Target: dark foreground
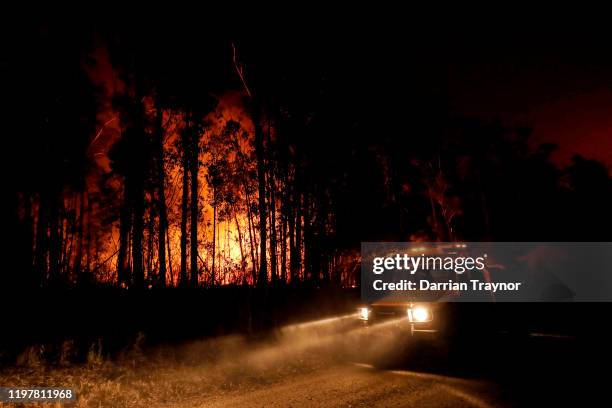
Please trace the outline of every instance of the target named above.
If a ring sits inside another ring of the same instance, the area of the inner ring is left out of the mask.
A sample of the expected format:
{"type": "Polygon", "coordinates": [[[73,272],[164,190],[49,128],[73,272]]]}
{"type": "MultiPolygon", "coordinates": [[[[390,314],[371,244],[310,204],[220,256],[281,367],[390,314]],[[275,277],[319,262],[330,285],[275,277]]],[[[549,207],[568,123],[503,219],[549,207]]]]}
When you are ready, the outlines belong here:
{"type": "Polygon", "coordinates": [[[0,370],[0,383],[5,386],[43,385],[73,387],[78,395],[77,407],[283,407],[322,406],[326,407],[371,406],[447,406],[548,406],[589,405],[605,391],[602,382],[606,380],[597,370],[606,370],[606,342],[600,337],[531,332],[518,337],[503,333],[485,340],[475,335],[462,342],[443,347],[432,348],[429,342],[415,342],[397,334],[388,322],[366,329],[356,323],[353,315],[340,315],[332,318],[311,321],[304,324],[286,325],[264,340],[235,335],[223,336],[168,346],[141,348],[136,344],[109,360],[92,348],[84,364],[64,363],[47,364],[36,360],[36,350],[22,358],[22,367],[0,370]]]}

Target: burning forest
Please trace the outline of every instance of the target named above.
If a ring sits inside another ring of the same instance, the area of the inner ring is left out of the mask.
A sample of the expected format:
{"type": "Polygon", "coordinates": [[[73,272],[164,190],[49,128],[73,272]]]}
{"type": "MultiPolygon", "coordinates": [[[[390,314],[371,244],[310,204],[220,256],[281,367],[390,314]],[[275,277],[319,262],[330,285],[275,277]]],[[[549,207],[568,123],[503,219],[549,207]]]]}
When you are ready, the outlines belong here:
{"type": "MultiPolygon", "coordinates": [[[[124,94],[112,95],[121,105],[113,105],[112,112],[98,112],[98,117],[113,116],[91,135],[86,154],[91,167],[80,186],[59,186],[53,198],[40,194],[22,194],[20,198],[21,220],[31,226],[34,280],[44,286],[55,281],[71,285],[94,281],[128,287],[224,285],[264,282],[289,282],[303,279],[304,237],[303,215],[294,208],[302,201],[302,193],[295,187],[295,169],[287,150],[282,164],[268,152],[256,156],[254,145],[254,126],[238,92],[230,92],[212,100],[207,112],[193,112],[163,107],[156,97],[146,96],[135,102],[124,94]],[[261,175],[265,200],[259,203],[258,179],[261,175]],[[265,174],[257,174],[258,160],[264,163],[265,174]],[[261,227],[268,229],[265,235],[260,235],[261,227]],[[138,126],[130,113],[137,115],[138,126]]],[[[279,142],[271,122],[267,121],[261,128],[266,149],[279,142]]]]}
{"type": "Polygon", "coordinates": [[[110,286],[128,288],[292,285],[353,287],[358,284],[359,242],[367,240],[435,241],[540,239],[574,237],[600,238],[610,221],[604,210],[610,201],[610,179],[607,164],[578,155],[559,161],[555,143],[537,143],[529,127],[476,118],[455,107],[452,78],[436,68],[445,61],[420,62],[402,72],[381,63],[389,55],[386,47],[362,50],[355,44],[340,50],[321,42],[289,44],[218,38],[183,29],[150,31],[143,26],[94,24],[80,27],[81,37],[71,36],[71,28],[50,24],[29,31],[6,65],[14,82],[7,87],[16,112],[11,120],[10,161],[15,178],[9,181],[13,266],[20,272],[9,277],[15,285],[30,287],[110,286]],[[567,213],[589,216],[591,221],[567,220],[567,213]],[[364,83],[365,74],[377,80],[364,83]]]}
{"type": "MultiPolygon", "coordinates": [[[[20,188],[15,202],[24,245],[30,248],[26,258],[28,274],[19,279],[34,287],[56,286],[105,285],[134,288],[286,284],[323,280],[331,283],[335,265],[348,255],[336,250],[321,251],[320,239],[334,234],[333,213],[317,210],[329,206],[330,191],[315,191],[305,178],[300,142],[279,133],[279,128],[307,118],[293,118],[279,106],[265,111],[248,86],[235,43],[222,43],[233,55],[223,63],[227,75],[235,76],[236,90],[226,90],[210,85],[214,77],[192,84],[179,74],[149,65],[147,49],[137,56],[126,56],[121,46],[98,39],[70,68],[80,73],[76,79],[67,72],[51,72],[47,75],[62,74],[58,89],[51,89],[53,113],[40,109],[43,146],[37,153],[35,170],[48,174],[28,190],[20,188]],[[78,134],[62,127],[62,120],[75,120],[78,134]],[[52,138],[48,133],[53,126],[59,126],[52,138]],[[86,92],[87,102],[74,92],[86,92]],[[312,272],[310,265],[316,265],[317,273],[312,272]]],[[[353,285],[354,275],[333,276],[338,283],[353,285]]]]}

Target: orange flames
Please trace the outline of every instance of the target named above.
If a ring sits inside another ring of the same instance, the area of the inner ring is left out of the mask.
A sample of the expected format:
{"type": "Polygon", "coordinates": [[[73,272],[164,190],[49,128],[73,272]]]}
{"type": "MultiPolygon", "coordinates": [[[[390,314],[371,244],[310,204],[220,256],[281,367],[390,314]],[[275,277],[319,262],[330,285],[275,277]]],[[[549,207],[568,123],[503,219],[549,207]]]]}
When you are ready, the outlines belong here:
{"type": "MultiPolygon", "coordinates": [[[[243,95],[235,90],[217,96],[217,107],[203,119],[204,126],[199,135],[198,208],[198,234],[197,238],[199,283],[207,285],[216,284],[254,284],[259,258],[259,217],[257,211],[257,194],[253,153],[254,125],[243,103],[243,95]]],[[[92,166],[85,178],[85,189],[81,191],[64,191],[61,206],[59,231],[62,248],[60,273],[67,277],[68,281],[77,282],[80,272],[87,271],[95,281],[116,284],[120,243],[120,211],[124,186],[123,176],[114,172],[109,155],[111,149],[122,136],[120,116],[111,102],[114,95],[125,92],[125,86],[114,72],[106,51],[101,47],[92,56],[96,64],[88,69],[91,80],[105,93],[100,98],[97,129],[90,137],[87,153],[92,166]]],[[[183,175],[181,136],[186,125],[185,114],[182,110],[165,108],[162,112],[165,202],[167,211],[166,256],[166,285],[178,286],[181,267],[181,230],[183,175]]],[[[160,270],[158,249],[159,239],[158,191],[156,187],[147,187],[144,195],[145,205],[142,251],[145,274],[149,285],[160,270]]],[[[152,95],[140,101],[151,124],[157,113],[152,95]]],[[[34,199],[23,209],[32,220],[35,238],[39,203],[34,199]]],[[[277,224],[272,229],[268,221],[268,235],[276,233],[276,253],[280,253],[281,243],[277,224]]],[[[274,204],[276,220],[281,219],[279,197],[274,204]]],[[[274,129],[268,125],[264,130],[271,141],[275,138],[274,129]]],[[[154,130],[147,128],[152,139],[156,136],[154,130]]],[[[187,244],[187,260],[191,246],[187,244]]]]}
{"type": "MultiPolygon", "coordinates": [[[[215,216],[212,201],[212,188],[209,182],[207,166],[210,162],[219,159],[216,152],[206,149],[211,140],[231,136],[223,134],[228,123],[234,121],[240,125],[237,146],[240,151],[229,151],[225,158],[231,165],[241,157],[250,157],[252,149],[251,142],[254,130],[253,123],[242,105],[240,93],[230,92],[219,97],[218,108],[206,117],[206,130],[200,136],[199,196],[200,216],[198,227],[198,250],[201,282],[207,282],[211,272],[213,251],[215,258],[216,283],[226,284],[248,282],[252,284],[250,246],[258,247],[257,234],[248,231],[257,220],[252,218],[250,227],[247,215],[244,191],[236,191],[238,204],[236,213],[215,216]],[[241,267],[244,259],[245,267],[241,267]]],[[[182,178],[182,167],[180,162],[171,158],[180,154],[177,147],[177,142],[184,127],[183,113],[166,110],[163,116],[165,135],[164,149],[166,157],[165,164],[166,203],[168,215],[168,245],[166,282],[177,285],[180,269],[180,241],[181,237],[180,222],[182,178]]],[[[99,280],[115,279],[119,241],[119,224],[117,220],[107,231],[99,230],[101,249],[98,258],[99,262],[107,261],[97,273],[99,280]]],[[[110,173],[108,151],[120,132],[112,113],[100,114],[100,118],[107,118],[94,139],[97,148],[94,157],[98,172],[110,173]]],[[[159,271],[157,249],[157,228],[145,231],[143,252],[151,270],[159,271]],[[147,253],[152,258],[147,260],[147,253]]],[[[100,174],[88,177],[88,191],[99,191],[100,174]]],[[[120,195],[121,181],[111,178],[106,184],[120,195]]],[[[149,222],[154,215],[149,210],[145,215],[145,226],[149,222]]],[[[155,198],[148,194],[146,200],[151,203],[155,198]]]]}

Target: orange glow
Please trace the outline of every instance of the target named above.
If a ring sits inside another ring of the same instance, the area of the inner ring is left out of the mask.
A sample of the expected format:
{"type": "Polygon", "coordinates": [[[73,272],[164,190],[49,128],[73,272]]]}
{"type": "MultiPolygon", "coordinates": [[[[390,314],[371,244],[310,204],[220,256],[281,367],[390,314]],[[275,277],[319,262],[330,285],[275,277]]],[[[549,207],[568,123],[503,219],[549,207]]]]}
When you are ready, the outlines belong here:
{"type": "MultiPolygon", "coordinates": [[[[198,262],[199,284],[211,285],[213,276],[215,285],[242,284],[254,284],[259,257],[259,218],[257,208],[258,197],[253,143],[255,127],[250,114],[243,102],[244,94],[237,91],[229,91],[217,96],[216,109],[197,121],[204,125],[199,129],[198,214],[198,262]],[[216,187],[211,184],[214,174],[208,174],[211,168],[219,168],[221,183],[216,187]]],[[[120,243],[120,212],[124,197],[125,181],[120,173],[113,168],[110,153],[125,131],[119,114],[112,102],[114,97],[127,92],[126,86],[114,70],[107,50],[101,46],[91,56],[96,64],[86,67],[90,80],[102,90],[98,106],[96,130],[90,136],[87,153],[91,166],[85,178],[85,191],[63,191],[61,224],[58,229],[62,235],[61,273],[75,284],[80,271],[88,271],[96,282],[116,284],[120,243]]],[[[166,285],[178,286],[181,267],[181,230],[183,170],[181,138],[186,125],[186,114],[181,109],[162,108],[164,188],[167,217],[166,248],[166,285]]],[[[146,285],[151,285],[160,270],[158,248],[159,235],[158,186],[147,186],[144,196],[143,237],[142,248],[146,285]]],[[[145,131],[153,144],[156,134],[154,125],[157,113],[153,94],[141,100],[145,114],[145,131]]],[[[23,210],[32,221],[33,236],[36,236],[39,201],[34,196],[23,210]]],[[[275,140],[275,130],[264,122],[264,130],[269,140],[275,140]]],[[[276,220],[280,220],[280,197],[275,197],[276,220]]],[[[130,245],[127,245],[127,268],[131,268],[130,245]]],[[[277,233],[277,254],[281,247],[280,233],[277,233]]],[[[188,242],[186,254],[189,260],[191,247],[188,242]]],[[[268,220],[268,237],[271,232],[268,220]]],[[[275,273],[280,273],[280,263],[275,273]]]]}
{"type": "MultiPolygon", "coordinates": [[[[244,188],[236,190],[236,213],[218,213],[215,221],[211,188],[206,167],[219,158],[212,149],[217,144],[227,141],[227,137],[235,137],[239,151],[230,150],[225,158],[230,166],[238,166],[238,161],[250,157],[252,153],[251,141],[255,127],[241,102],[241,95],[237,92],[228,92],[218,98],[218,107],[205,118],[206,129],[200,136],[200,165],[198,174],[200,215],[198,227],[198,251],[201,283],[208,283],[211,273],[214,235],[216,284],[252,283],[251,236],[254,248],[258,247],[257,236],[253,230],[249,235],[249,222],[246,209],[244,188]],[[237,122],[240,127],[234,136],[223,134],[229,121],[237,122]],[[216,229],[213,235],[214,224],[216,229]]],[[[166,263],[167,273],[166,280],[169,285],[178,283],[180,268],[180,247],[181,233],[180,228],[182,173],[182,166],[179,160],[172,159],[181,155],[178,143],[185,125],[183,112],[164,110],[163,115],[164,131],[166,202],[168,217],[167,248],[166,263]]],[[[104,121],[92,142],[96,162],[103,173],[110,174],[108,153],[113,144],[120,136],[119,125],[112,112],[99,113],[100,119],[104,121]]],[[[101,231],[99,262],[107,261],[97,272],[97,278],[103,281],[116,280],[117,256],[119,245],[119,224],[117,220],[108,231],[101,231]]],[[[158,270],[157,239],[157,228],[154,229],[152,239],[148,236],[149,231],[145,229],[143,253],[152,253],[151,263],[154,271],[158,270]],[[146,247],[152,242],[151,248],[146,247]]],[[[112,176],[106,183],[106,187],[121,195],[122,181],[112,176]]],[[[88,191],[99,191],[99,177],[88,177],[88,191]]],[[[251,229],[258,222],[255,213],[251,220],[251,229]]],[[[146,199],[152,206],[156,198],[147,195],[146,199]]],[[[145,216],[145,225],[151,216],[150,209],[145,216]]],[[[255,202],[257,192],[253,192],[250,202],[255,202]]]]}

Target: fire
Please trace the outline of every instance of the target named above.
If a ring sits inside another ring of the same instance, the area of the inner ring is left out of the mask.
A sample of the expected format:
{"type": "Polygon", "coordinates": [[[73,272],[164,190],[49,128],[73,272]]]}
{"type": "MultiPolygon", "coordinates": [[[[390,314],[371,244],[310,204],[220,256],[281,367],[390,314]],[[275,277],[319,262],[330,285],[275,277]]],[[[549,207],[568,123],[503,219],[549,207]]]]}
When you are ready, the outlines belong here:
{"type": "MultiPolygon", "coordinates": [[[[237,92],[229,92],[220,96],[217,108],[205,117],[206,127],[199,137],[200,145],[198,180],[198,201],[200,208],[200,216],[198,222],[198,253],[201,283],[210,283],[214,259],[214,270],[217,284],[252,283],[253,258],[251,254],[251,247],[258,248],[257,235],[254,230],[257,221],[254,214],[249,218],[244,188],[235,191],[233,208],[215,208],[215,202],[220,200],[213,196],[215,187],[211,185],[211,175],[208,169],[217,161],[222,159],[228,168],[253,165],[245,162],[252,154],[252,141],[254,126],[241,101],[241,95],[237,92]],[[219,156],[225,142],[233,148],[225,146],[224,157],[219,156]],[[233,145],[228,138],[235,138],[233,145]]],[[[185,115],[179,111],[163,110],[164,135],[166,202],[168,215],[166,280],[171,286],[179,283],[180,265],[179,261],[181,234],[180,224],[182,176],[183,169],[176,157],[180,156],[179,138],[185,126],[185,115]]],[[[92,149],[95,145],[95,161],[98,165],[97,173],[88,178],[88,191],[100,191],[100,179],[111,175],[109,150],[120,135],[116,112],[103,112],[98,117],[105,120],[92,141],[92,149]]],[[[116,220],[108,230],[99,230],[101,249],[97,260],[105,264],[96,274],[101,281],[116,279],[119,244],[119,224],[116,220]]],[[[145,228],[144,247],[145,261],[153,272],[159,269],[155,228],[150,231],[145,228]]],[[[117,195],[121,194],[122,182],[112,175],[104,185],[117,195]]],[[[152,208],[145,215],[145,224],[155,219],[152,208]]],[[[151,205],[156,198],[149,194],[146,199],[151,205]]],[[[257,197],[254,192],[251,201],[257,197]]]]}
{"type": "MultiPolygon", "coordinates": [[[[260,246],[260,209],[256,155],[254,150],[255,128],[250,112],[244,102],[244,91],[228,91],[215,96],[217,106],[207,113],[187,112],[184,107],[162,104],[153,90],[142,98],[133,98],[130,88],[113,69],[108,52],[102,46],[91,55],[96,64],[86,67],[91,81],[103,91],[98,104],[97,125],[89,140],[86,151],[89,168],[82,187],[72,187],[60,192],[61,203],[44,203],[53,208],[53,216],[40,222],[43,197],[23,195],[23,216],[31,225],[34,270],[41,271],[43,281],[53,280],[53,274],[74,285],[85,279],[129,288],[131,283],[122,280],[120,271],[144,270],[144,281],[136,284],[147,288],[162,280],[159,275],[165,269],[165,286],[178,286],[186,269],[191,277],[194,261],[197,265],[197,284],[205,285],[256,284],[260,259],[267,258],[269,280],[292,268],[288,254],[290,246],[286,223],[281,229],[283,196],[278,185],[267,185],[265,223],[269,242],[260,246]],[[194,153],[198,159],[196,184],[192,180],[194,153]],[[128,190],[128,180],[140,180],[142,185],[128,190]],[[138,155],[130,144],[151,150],[138,155]],[[193,208],[197,208],[197,216],[192,216],[193,208]],[[193,258],[193,244],[198,251],[193,258]],[[198,227],[191,228],[193,219],[198,227]],[[265,254],[260,253],[262,247],[267,249],[265,254]]],[[[274,143],[276,136],[274,128],[264,116],[261,120],[266,144],[274,143]]],[[[297,250],[301,259],[303,249],[299,246],[297,250]]],[[[301,270],[291,276],[300,277],[301,270]]]]}

